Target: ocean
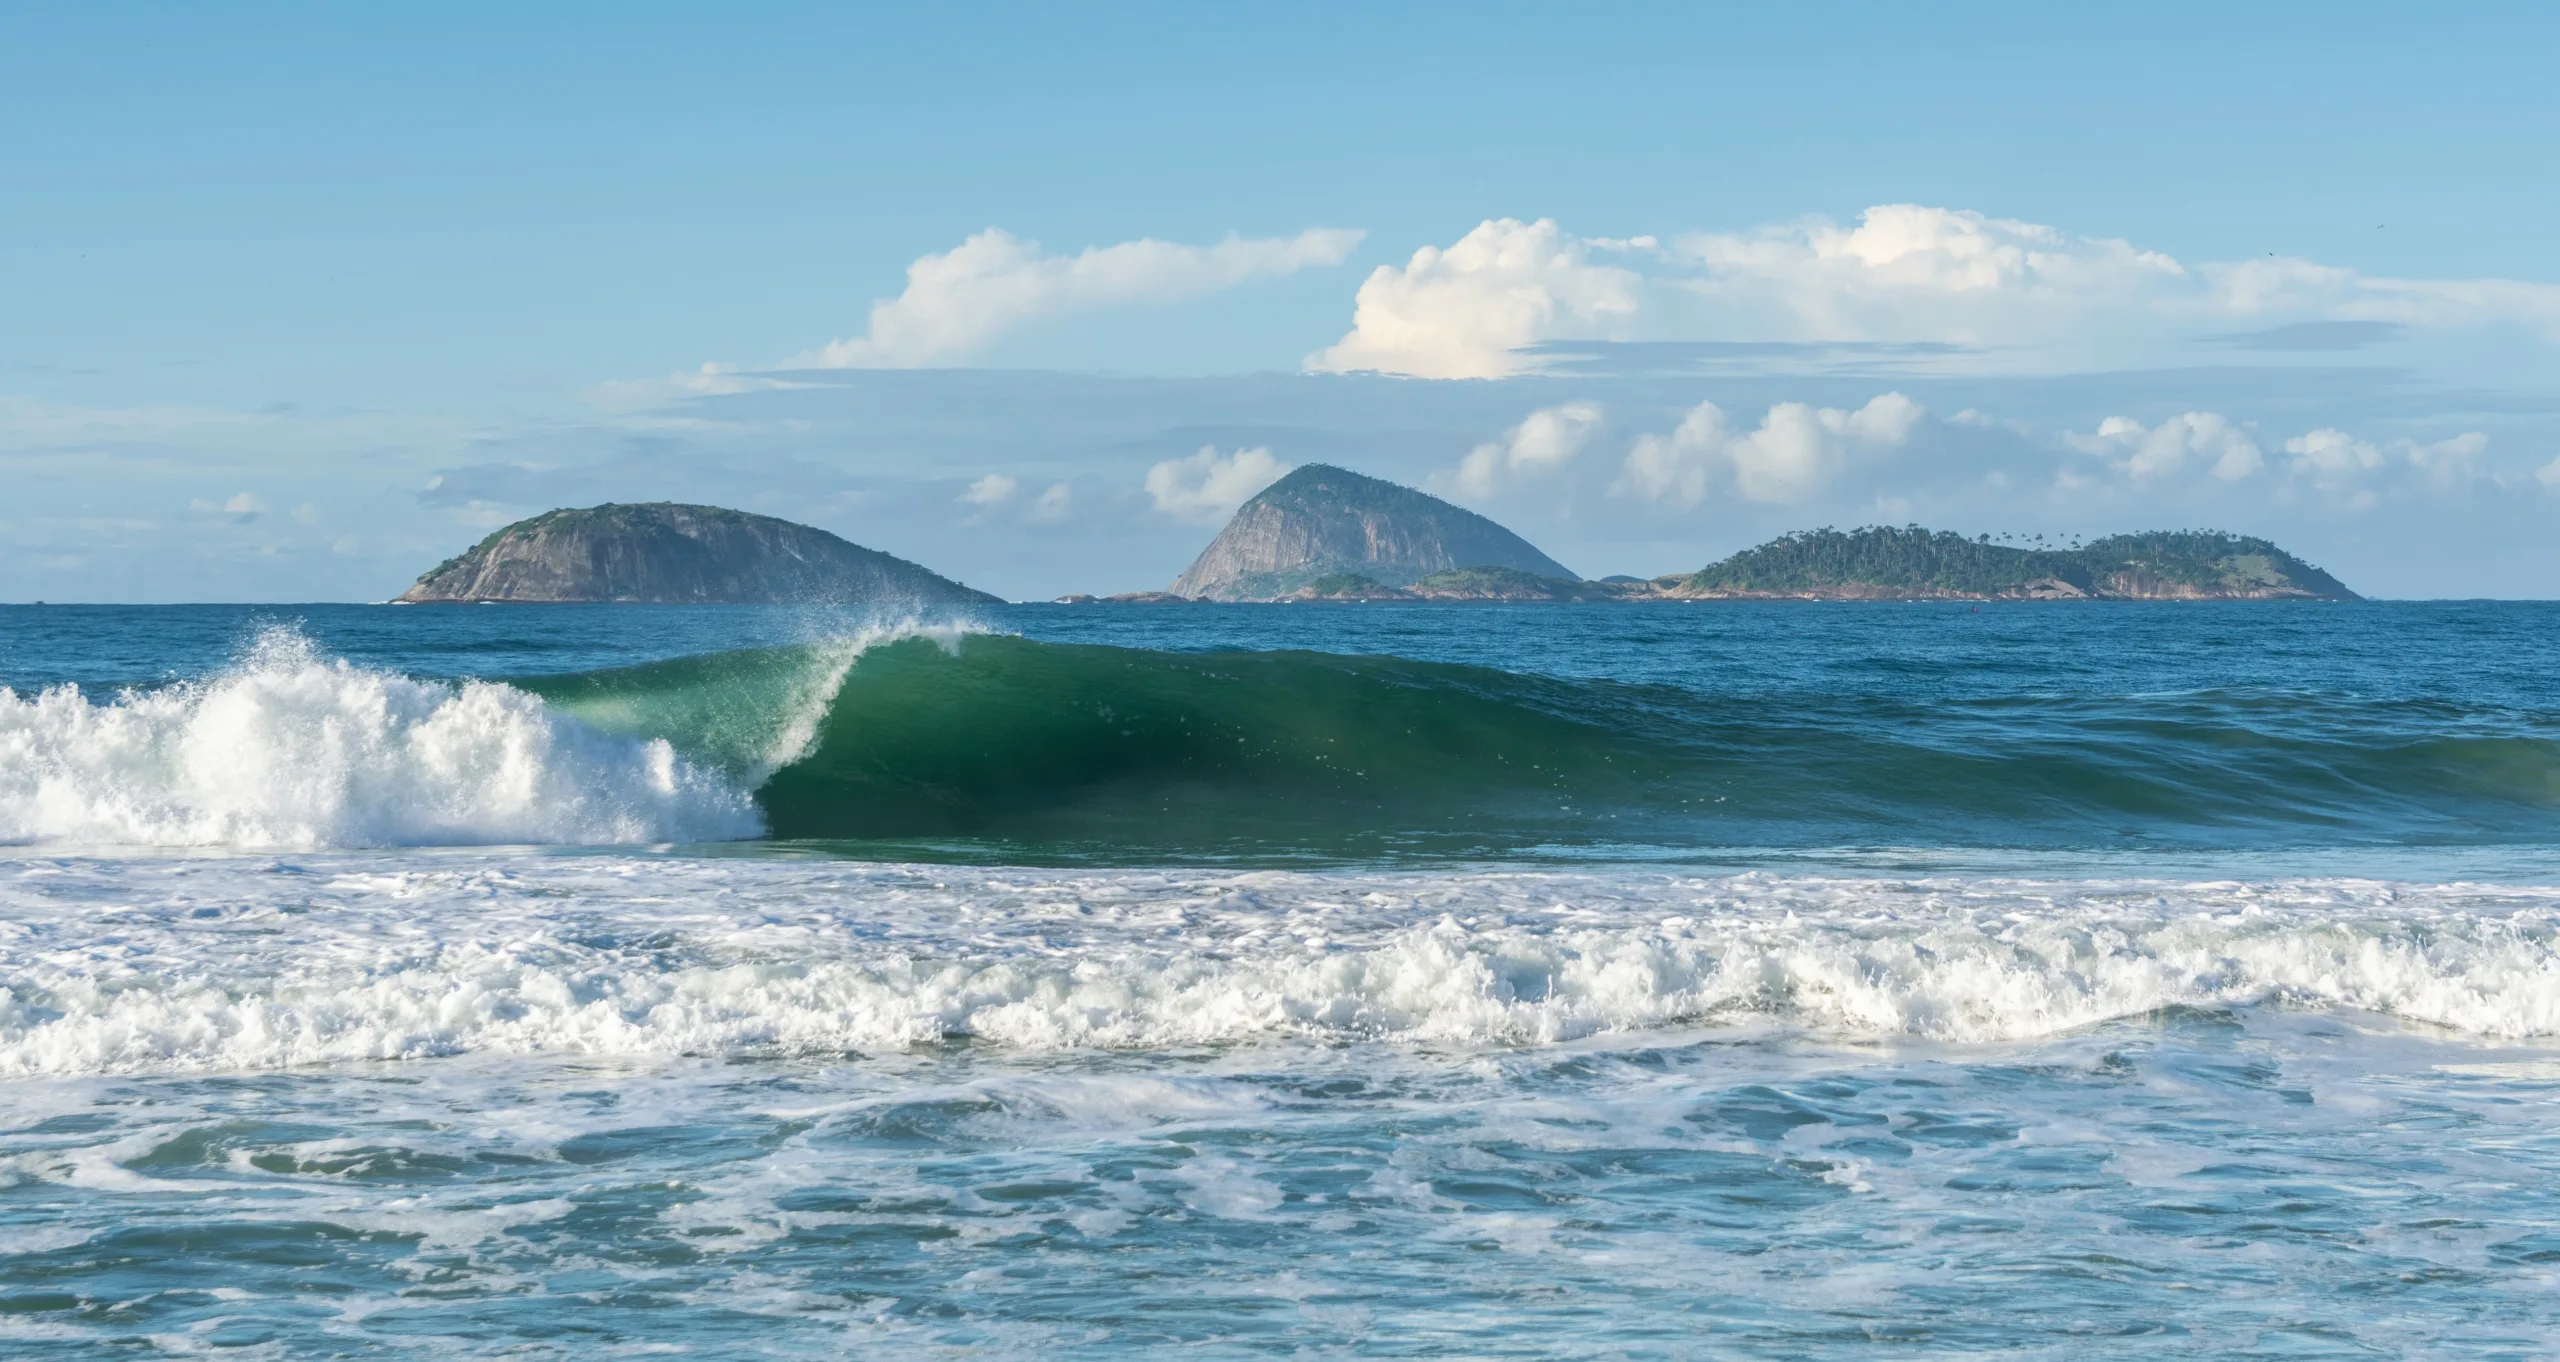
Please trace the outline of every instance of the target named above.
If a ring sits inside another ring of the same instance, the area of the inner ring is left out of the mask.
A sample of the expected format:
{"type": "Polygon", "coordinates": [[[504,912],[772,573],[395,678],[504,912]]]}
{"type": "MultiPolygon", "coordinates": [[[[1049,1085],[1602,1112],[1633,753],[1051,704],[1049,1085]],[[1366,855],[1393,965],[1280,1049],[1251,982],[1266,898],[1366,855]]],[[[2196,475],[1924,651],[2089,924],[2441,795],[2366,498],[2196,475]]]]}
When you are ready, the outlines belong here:
{"type": "Polygon", "coordinates": [[[1012,606],[929,620],[755,607],[0,607],[0,1355],[459,1356],[1500,1356],[2541,1357],[2560,1349],[2560,604],[2375,603],[1012,606]]]}

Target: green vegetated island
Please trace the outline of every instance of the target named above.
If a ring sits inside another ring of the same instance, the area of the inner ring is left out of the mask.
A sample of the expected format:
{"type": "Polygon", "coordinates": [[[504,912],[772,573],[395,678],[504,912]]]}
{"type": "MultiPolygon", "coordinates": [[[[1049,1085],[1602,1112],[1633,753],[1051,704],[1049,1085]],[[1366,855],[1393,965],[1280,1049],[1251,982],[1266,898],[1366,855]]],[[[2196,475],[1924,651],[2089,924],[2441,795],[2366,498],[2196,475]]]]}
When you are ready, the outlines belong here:
{"type": "Polygon", "coordinates": [[[2019,547],[1914,527],[1811,530],[1790,534],[1688,574],[1584,580],[1507,529],[1480,515],[1413,489],[1330,466],[1308,464],[1248,501],[1169,590],[1108,597],[1120,602],[1265,601],[1613,601],[1744,599],[1843,600],[2350,600],[2358,597],[2332,576],[2263,540],[2207,530],[2113,535],[2071,548],[2019,547]]]}

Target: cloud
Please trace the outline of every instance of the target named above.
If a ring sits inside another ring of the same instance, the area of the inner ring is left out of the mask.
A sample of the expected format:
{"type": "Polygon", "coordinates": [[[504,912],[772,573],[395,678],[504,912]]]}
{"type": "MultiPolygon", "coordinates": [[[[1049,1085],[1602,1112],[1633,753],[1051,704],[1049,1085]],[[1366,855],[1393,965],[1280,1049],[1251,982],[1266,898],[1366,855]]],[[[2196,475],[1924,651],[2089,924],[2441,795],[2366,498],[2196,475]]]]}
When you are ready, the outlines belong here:
{"type": "Polygon", "coordinates": [[[209,426],[226,427],[268,424],[272,418],[268,415],[169,405],[116,408],[83,407],[49,403],[21,396],[0,394],[0,446],[77,444],[97,441],[147,439],[209,426]]]}
{"type": "Polygon", "coordinates": [[[2130,417],[2106,417],[2093,435],[2064,434],[2065,444],[2082,453],[2106,459],[2120,472],[2137,483],[2153,483],[2180,476],[2193,464],[2205,464],[2213,477],[2228,482],[2243,479],[2262,469],[2264,456],[2252,437],[2225,417],[2214,412],[2188,412],[2148,428],[2130,417]]]}
{"type": "Polygon", "coordinates": [[[1429,378],[1495,378],[1554,367],[1558,342],[1945,346],[1945,353],[1908,357],[1939,368],[2042,370],[2151,361],[2201,343],[2285,350],[2353,349],[2420,327],[2526,326],[2560,342],[2560,286],[2505,280],[2392,279],[2290,258],[2188,263],[2129,242],[1971,211],[1906,203],[1873,206],[1847,227],[1819,217],[1746,231],[1623,240],[1575,237],[1551,221],[1486,220],[1446,250],[1425,246],[1403,267],[1380,267],[1360,288],[1346,337],[1306,361],[1311,371],[1375,370],[1429,378]],[[2257,329],[2197,334],[2236,323],[2257,329]]]}
{"type": "Polygon", "coordinates": [[[2402,323],[2373,321],[2320,321],[2296,323],[2251,331],[2206,336],[2203,340],[2234,348],[2276,352],[2344,352],[2398,339],[2407,328],[2402,323]]]}
{"type": "Polygon", "coordinates": [[[2334,428],[2321,428],[2286,441],[2284,448],[2292,457],[2289,470],[2319,489],[2361,508],[2377,504],[2378,491],[2374,484],[2407,481],[2422,483],[2441,490],[2463,490],[2483,481],[2501,481],[2480,462],[2489,442],[2484,432],[2470,432],[2428,443],[2404,439],[2385,446],[2362,440],[2334,428]]]}
{"type": "Polygon", "coordinates": [[[1352,329],[1340,342],[1307,358],[1306,368],[1321,372],[1378,371],[1430,378],[1496,378],[1527,371],[1535,362],[1518,352],[1546,338],[1605,334],[1613,321],[1639,309],[1644,280],[1629,269],[1592,262],[1593,250],[1631,245],[1569,237],[1550,218],[1531,223],[1502,219],[1485,221],[1448,248],[1421,247],[1403,267],[1380,266],[1364,282],[1356,294],[1352,329]]]}
{"type": "Polygon", "coordinates": [[[1672,433],[1638,436],[1610,493],[1687,509],[1700,504],[1718,482],[1729,482],[1735,494],[1748,501],[1797,505],[1837,478],[1857,454],[1904,445],[1926,411],[1900,392],[1888,392],[1854,411],[1789,402],[1771,406],[1756,430],[1734,433],[1723,412],[1710,401],[1689,410],[1672,433]]]}
{"type": "Polygon", "coordinates": [[[1020,486],[1018,480],[1006,475],[991,473],[972,482],[958,499],[964,503],[977,506],[990,506],[1001,503],[1013,496],[1020,486]]]}
{"type": "Polygon", "coordinates": [[[1065,519],[1072,507],[1072,493],[1068,484],[1061,482],[1052,485],[1043,491],[1025,514],[1025,520],[1037,523],[1053,523],[1065,519]]]}
{"type": "Polygon", "coordinates": [[[591,404],[609,411],[633,411],[690,398],[721,396],[806,386],[768,375],[743,373],[736,364],[709,362],[692,371],[682,371],[657,379],[608,380],[591,388],[586,395],[591,404]]]}
{"type": "Polygon", "coordinates": [[[923,367],[967,357],[1015,327],[1036,318],[1132,302],[1177,300],[1226,289],[1258,277],[1285,275],[1307,267],[1340,264],[1365,235],[1354,230],[1312,229],[1287,238],[1233,238],[1205,247],[1144,239],[1085,250],[1073,256],[1046,255],[1036,243],[990,227],[947,252],[926,255],[910,264],[903,293],[874,303],[865,335],[836,341],[785,366],[826,368],[923,367]]]}
{"type": "Polygon", "coordinates": [[[2384,465],[2384,455],[2380,448],[2333,428],[2322,428],[2285,441],[2284,450],[2293,456],[2290,464],[2295,473],[2309,477],[2317,486],[2334,491],[2350,487],[2384,465]]]}
{"type": "Polygon", "coordinates": [[[2488,444],[2486,433],[2474,431],[2432,443],[2402,442],[2401,448],[2413,467],[2425,473],[2429,480],[2441,486],[2465,486],[2491,476],[2481,467],[2480,458],[2488,444]]]}
{"type": "Polygon", "coordinates": [[[1690,409],[1672,433],[1639,435],[1626,458],[1621,475],[1610,490],[1613,495],[1626,496],[1687,509],[1698,505],[1707,496],[1711,476],[1722,463],[1728,438],[1724,413],[1710,400],[1690,409]]]}
{"type": "Polygon", "coordinates": [[[2560,458],[2556,458],[2551,462],[2541,467],[2534,476],[2544,485],[2560,490],[2560,458]]]}
{"type": "Polygon", "coordinates": [[[1432,474],[1430,481],[1434,487],[1474,501],[1492,498],[1510,486],[1562,468],[1576,458],[1604,421],[1604,412],[1595,402],[1574,401],[1534,411],[1519,424],[1509,429],[1501,441],[1479,444],[1463,458],[1457,468],[1432,474]]]}
{"type": "Polygon", "coordinates": [[[190,500],[189,509],[194,514],[224,517],[234,524],[249,524],[261,519],[267,508],[261,499],[243,490],[218,503],[202,499],[190,500]]]}
{"type": "Polygon", "coordinates": [[[1247,500],[1291,470],[1291,466],[1276,459],[1266,447],[1241,449],[1230,455],[1221,455],[1214,446],[1204,446],[1191,456],[1159,462],[1149,469],[1144,484],[1157,510],[1187,521],[1212,524],[1230,515],[1247,500]]]}
{"type": "Polygon", "coordinates": [[[1697,272],[1667,281],[1668,291],[1703,303],[1703,321],[1755,328],[1768,338],[1880,341],[1927,340],[1975,345],[2012,343],[2062,322],[2075,323],[2092,311],[2129,306],[2192,287],[2190,273],[2173,258],[2114,239],[2078,237],[2055,228],[1966,211],[1909,204],[1871,206],[1851,228],[1819,218],[1737,234],[1699,233],[1675,240],[1671,253],[1697,272]]]}

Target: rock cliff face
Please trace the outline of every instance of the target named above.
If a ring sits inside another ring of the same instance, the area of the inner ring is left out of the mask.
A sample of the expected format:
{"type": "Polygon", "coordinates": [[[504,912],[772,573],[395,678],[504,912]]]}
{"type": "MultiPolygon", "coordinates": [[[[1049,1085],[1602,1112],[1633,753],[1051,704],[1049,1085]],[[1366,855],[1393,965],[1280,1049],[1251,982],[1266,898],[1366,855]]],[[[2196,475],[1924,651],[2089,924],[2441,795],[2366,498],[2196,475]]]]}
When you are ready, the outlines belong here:
{"type": "Polygon", "coordinates": [[[1514,569],[1538,578],[1577,581],[1576,575],[1510,531],[1477,514],[1412,489],[1326,465],[1304,465],[1247,502],[1170,590],[1174,595],[1222,600],[1269,600],[1289,596],[1311,583],[1334,574],[1352,574],[1386,587],[1404,588],[1434,573],[1481,567],[1514,569]]]}
{"type": "Polygon", "coordinates": [[[902,607],[999,603],[999,598],[966,587],[907,561],[850,543],[828,532],[782,520],[709,506],[651,503],[553,511],[502,528],[465,553],[428,572],[397,600],[408,603],[453,602],[793,603],[902,607]]]}

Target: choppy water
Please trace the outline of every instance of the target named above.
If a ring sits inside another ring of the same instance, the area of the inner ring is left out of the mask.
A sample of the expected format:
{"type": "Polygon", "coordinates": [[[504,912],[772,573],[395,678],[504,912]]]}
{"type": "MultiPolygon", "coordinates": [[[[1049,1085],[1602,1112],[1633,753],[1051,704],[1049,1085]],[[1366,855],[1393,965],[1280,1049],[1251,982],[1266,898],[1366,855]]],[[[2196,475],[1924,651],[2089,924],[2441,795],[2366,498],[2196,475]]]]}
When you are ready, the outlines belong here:
{"type": "Polygon", "coordinates": [[[2560,610],[2545,605],[1935,606],[1020,608],[922,626],[758,609],[0,609],[0,1158],[0,1350],[829,1356],[873,1352],[1837,1356],[1936,1350],[2051,1355],[2542,1356],[2560,1332],[2560,610]]]}

